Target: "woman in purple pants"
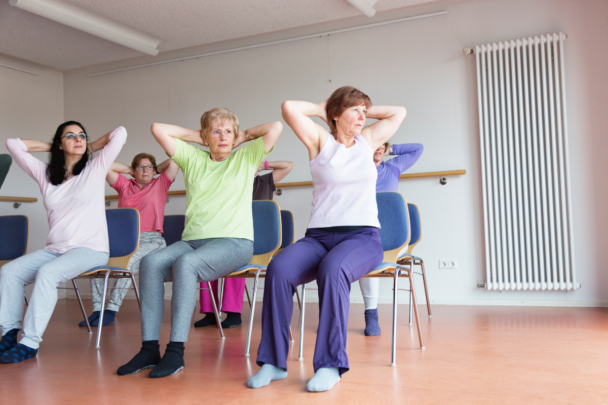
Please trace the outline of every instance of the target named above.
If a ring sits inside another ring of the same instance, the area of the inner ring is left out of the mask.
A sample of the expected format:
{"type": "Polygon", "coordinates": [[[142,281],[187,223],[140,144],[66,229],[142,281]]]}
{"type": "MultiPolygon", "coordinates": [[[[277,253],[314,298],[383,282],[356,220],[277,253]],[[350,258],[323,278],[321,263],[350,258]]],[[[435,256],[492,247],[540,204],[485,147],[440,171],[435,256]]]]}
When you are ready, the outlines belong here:
{"type": "Polygon", "coordinates": [[[262,367],[246,384],[252,388],[258,388],[287,376],[287,359],[289,347],[289,329],[293,308],[293,296],[297,286],[317,280],[319,295],[319,323],[313,363],[316,375],[307,383],[307,389],[314,392],[330,390],[340,379],[341,375],[349,369],[346,346],[350,285],[374,269],[383,260],[383,252],[380,238],[376,194],[377,171],[372,158],[375,150],[390,139],[399,127],[406,114],[404,107],[371,106],[369,97],[353,87],[343,87],[336,90],[329,99],[318,105],[301,101],[285,101],[282,107],[284,119],[308,149],[313,183],[313,207],[308,229],[304,238],[286,248],[270,263],[265,281],[262,323],[262,338],[258,351],[257,364],[262,367]],[[312,121],[311,116],[318,116],[328,123],[331,133],[312,121]],[[366,118],[378,119],[376,123],[364,128],[366,118]]]}

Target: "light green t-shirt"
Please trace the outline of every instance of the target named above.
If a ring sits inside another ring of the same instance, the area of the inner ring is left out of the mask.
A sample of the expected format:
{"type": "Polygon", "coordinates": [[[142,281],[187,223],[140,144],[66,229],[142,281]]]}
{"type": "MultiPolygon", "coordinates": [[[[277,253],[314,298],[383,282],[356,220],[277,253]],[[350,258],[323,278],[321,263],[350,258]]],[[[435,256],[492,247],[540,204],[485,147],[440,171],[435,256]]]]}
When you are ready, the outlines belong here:
{"type": "Polygon", "coordinates": [[[176,162],[183,172],[185,181],[187,202],[185,227],[181,240],[194,240],[214,238],[239,238],[253,240],[252,196],[254,175],[263,158],[267,155],[262,136],[234,152],[225,161],[217,162],[210,159],[210,153],[176,139],[176,151],[172,159],[176,162]]]}

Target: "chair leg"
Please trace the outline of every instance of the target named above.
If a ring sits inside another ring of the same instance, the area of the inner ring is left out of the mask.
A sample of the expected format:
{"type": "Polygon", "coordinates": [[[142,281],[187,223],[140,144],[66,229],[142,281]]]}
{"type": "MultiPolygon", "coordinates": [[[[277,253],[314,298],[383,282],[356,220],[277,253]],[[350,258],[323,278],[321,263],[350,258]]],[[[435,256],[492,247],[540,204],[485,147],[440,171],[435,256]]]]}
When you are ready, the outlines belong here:
{"type": "Polygon", "coordinates": [[[253,292],[250,315],[247,338],[245,352],[245,357],[250,357],[250,343],[251,339],[253,322],[254,316],[257,293],[259,277],[262,270],[261,268],[256,271],[256,275],[254,281],[253,292]]]}
{"type": "Polygon", "coordinates": [[[422,259],[419,260],[419,264],[421,267],[421,272],[423,280],[427,305],[427,310],[429,318],[430,317],[432,316],[431,311],[431,307],[429,295],[427,285],[426,274],[424,268],[424,263],[422,259]]]}
{"type": "Polygon", "coordinates": [[[250,308],[251,310],[252,304],[248,290],[246,283],[245,285],[245,291],[250,308]]]}
{"type": "Polygon", "coordinates": [[[140,311],[141,314],[141,305],[138,287],[135,281],[133,273],[130,273],[129,272],[133,287],[136,297],[140,311]]]}
{"type": "Polygon", "coordinates": [[[304,283],[302,286],[301,309],[300,307],[300,325],[299,348],[299,354],[298,361],[303,361],[303,343],[304,327],[305,305],[305,298],[306,286],[304,283]]]}
{"type": "Polygon", "coordinates": [[[101,334],[102,330],[103,321],[103,317],[105,309],[105,304],[108,284],[109,276],[111,275],[112,271],[108,271],[105,276],[104,281],[104,283],[102,295],[102,304],[100,312],[100,315],[98,323],[98,330],[96,344],[96,348],[99,349],[100,347],[101,334]]]}
{"type": "Polygon", "coordinates": [[[223,307],[223,301],[224,291],[225,279],[221,278],[218,281],[218,296],[219,294],[218,300],[220,305],[219,306],[218,313],[221,318],[221,314],[222,316],[221,310],[223,307]]]}
{"type": "Polygon", "coordinates": [[[397,319],[398,287],[398,281],[400,273],[400,269],[396,267],[394,277],[393,307],[393,322],[392,339],[391,362],[391,366],[394,367],[396,366],[396,350],[397,328],[397,319]]]}
{"type": "Polygon", "coordinates": [[[291,326],[289,328],[289,339],[290,343],[294,342],[296,340],[293,337],[291,326]]]}
{"type": "Polygon", "coordinates": [[[412,292],[410,289],[409,300],[409,320],[408,322],[409,326],[412,326],[413,310],[412,296],[412,292]]]}
{"type": "Polygon", "coordinates": [[[219,330],[220,335],[220,339],[225,339],[225,338],[221,324],[221,319],[215,300],[212,288],[210,282],[207,282],[207,284],[209,291],[213,307],[216,320],[219,330]]]}
{"type": "Polygon", "coordinates": [[[29,307],[29,302],[26,294],[24,294],[25,305],[29,307]]]}
{"type": "Polygon", "coordinates": [[[422,336],[418,310],[414,282],[414,275],[413,271],[409,270],[408,273],[408,277],[410,282],[411,298],[412,296],[414,314],[415,316],[418,332],[420,347],[422,349],[424,349],[424,345],[422,336]]]}
{"type": "MultiPolygon", "coordinates": [[[[84,306],[82,302],[76,282],[73,278],[72,282],[78,299],[83,316],[88,329],[88,333],[92,335],[92,332],[84,306]]],[[[26,298],[26,304],[27,302],[27,296],[26,298]]]]}
{"type": "Polygon", "coordinates": [[[299,294],[297,290],[297,287],[296,290],[296,295],[299,308],[301,311],[301,307],[302,308],[299,294]]]}

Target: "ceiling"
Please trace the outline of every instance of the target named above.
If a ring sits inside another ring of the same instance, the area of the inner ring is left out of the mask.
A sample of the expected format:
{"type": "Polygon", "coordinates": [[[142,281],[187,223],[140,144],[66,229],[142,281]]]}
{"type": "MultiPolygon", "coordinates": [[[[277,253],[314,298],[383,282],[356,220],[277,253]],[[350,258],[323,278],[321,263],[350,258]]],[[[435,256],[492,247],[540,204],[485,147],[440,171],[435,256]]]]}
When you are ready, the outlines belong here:
{"type": "MultiPolygon", "coordinates": [[[[71,1],[163,39],[158,48],[160,53],[223,41],[358,17],[365,23],[366,18],[345,0],[144,0],[71,0],[71,1]]],[[[62,71],[142,56],[144,54],[28,12],[9,5],[8,0],[0,0],[0,54],[11,56],[62,71]]],[[[378,0],[374,7],[379,13],[435,1],[431,0],[378,0]]]]}

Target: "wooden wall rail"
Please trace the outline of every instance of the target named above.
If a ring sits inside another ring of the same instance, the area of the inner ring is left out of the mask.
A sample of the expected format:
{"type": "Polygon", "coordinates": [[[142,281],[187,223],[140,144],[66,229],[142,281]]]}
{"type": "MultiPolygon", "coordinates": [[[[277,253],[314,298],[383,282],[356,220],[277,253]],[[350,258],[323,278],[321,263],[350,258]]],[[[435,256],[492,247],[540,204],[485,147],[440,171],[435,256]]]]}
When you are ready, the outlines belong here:
{"type": "MultiPolygon", "coordinates": [[[[412,173],[402,174],[399,179],[425,178],[426,177],[441,177],[459,175],[465,175],[467,170],[454,170],[450,171],[425,172],[419,173],[412,173]]],[[[312,186],[312,181],[302,181],[304,182],[299,182],[279,183],[275,185],[277,189],[282,188],[301,187],[312,186]]],[[[179,190],[175,191],[169,191],[168,194],[169,196],[174,195],[184,195],[186,194],[185,190],[179,190]]],[[[106,200],[117,200],[119,196],[115,195],[110,195],[105,197],[106,200]]]]}
{"type": "Polygon", "coordinates": [[[34,203],[38,201],[38,199],[36,198],[22,197],[16,197],[0,196],[0,202],[11,202],[30,203],[34,203]]]}

